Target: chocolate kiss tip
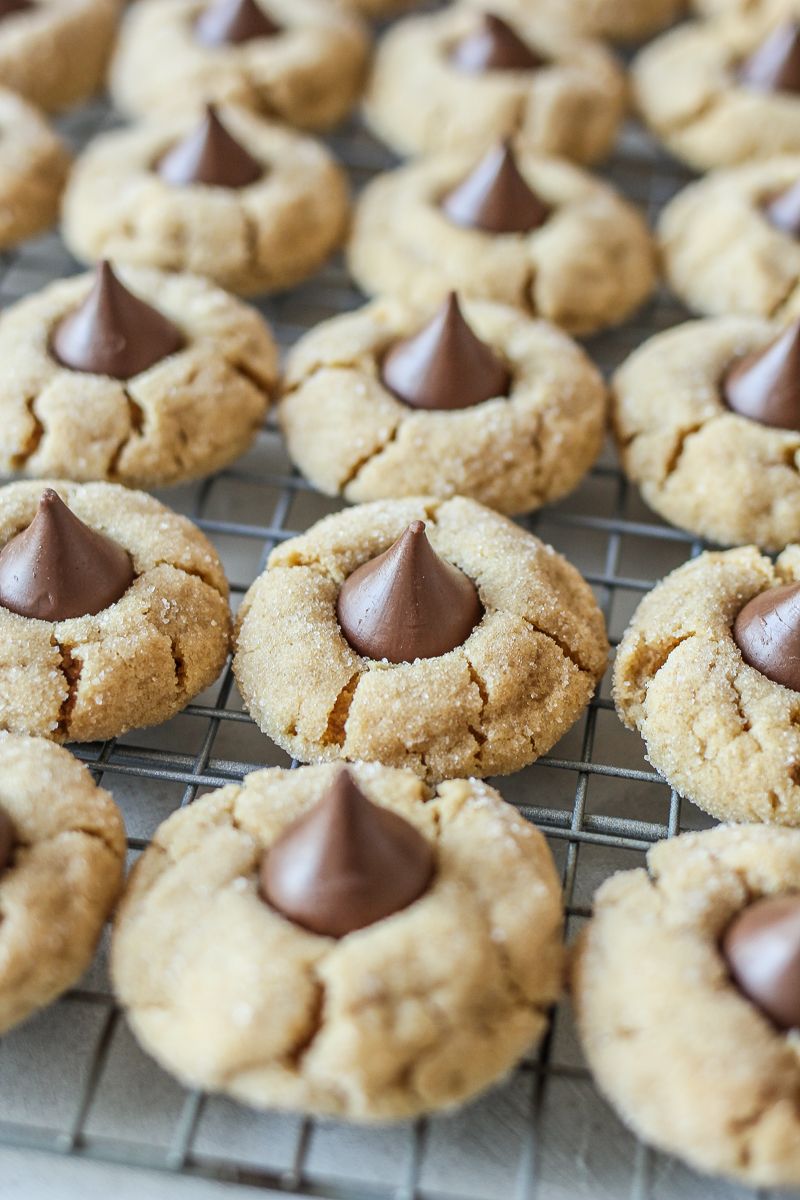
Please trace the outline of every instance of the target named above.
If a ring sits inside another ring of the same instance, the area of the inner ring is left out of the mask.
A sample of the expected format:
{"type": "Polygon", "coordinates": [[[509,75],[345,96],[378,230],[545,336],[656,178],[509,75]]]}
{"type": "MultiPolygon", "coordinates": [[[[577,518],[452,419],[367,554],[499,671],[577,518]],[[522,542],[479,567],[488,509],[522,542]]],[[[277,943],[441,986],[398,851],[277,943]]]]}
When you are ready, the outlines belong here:
{"type": "Polygon", "coordinates": [[[4,872],[10,864],[17,840],[16,833],[12,820],[4,808],[0,807],[0,875],[4,872]]]}
{"type": "Polygon", "coordinates": [[[800,320],[790,326],[774,341],[764,349],[748,354],[729,369],[722,383],[723,398],[731,410],[740,415],[767,426],[800,432],[800,320]]]}
{"type": "Polygon", "coordinates": [[[429,843],[407,820],[367,799],[347,770],[343,769],[318,804],[286,830],[264,856],[260,870],[260,894],[274,908],[295,923],[315,933],[338,938],[386,918],[409,906],[428,889],[434,872],[434,853],[429,843]]]}
{"type": "Polygon", "coordinates": [[[206,185],[232,189],[245,187],[260,179],[263,173],[262,167],[232,135],[220,118],[214,106],[209,103],[204,117],[196,128],[163,156],[157,168],[160,178],[172,186],[206,185]]]}
{"type": "Polygon", "coordinates": [[[52,353],[61,364],[73,370],[120,379],[129,379],[141,373],[163,359],[183,348],[185,343],[182,333],[165,316],[130,292],[118,279],[107,261],[98,264],[93,287],[81,305],[58,325],[52,338],[52,353]]]}
{"type": "Polygon", "coordinates": [[[750,905],[733,920],[723,937],[722,952],[734,981],[742,993],[776,1025],[784,1030],[800,1027],[800,898],[796,894],[762,899],[750,905]]]}
{"type": "Polygon", "coordinates": [[[777,27],[743,64],[740,69],[740,79],[742,83],[756,89],[777,92],[800,92],[800,23],[789,21],[777,27]]]}
{"type": "Polygon", "coordinates": [[[271,37],[281,32],[280,26],[275,23],[254,0],[216,0],[201,15],[195,25],[195,36],[202,44],[212,47],[228,44],[237,44],[258,38],[271,37]]]}
{"type": "Polygon", "coordinates": [[[456,44],[451,55],[452,63],[463,71],[478,73],[493,70],[533,70],[543,66],[545,60],[517,35],[515,31],[505,20],[493,13],[485,13],[479,27],[456,44]]]}
{"type": "Polygon", "coordinates": [[[456,410],[470,407],[507,394],[511,383],[510,373],[491,348],[478,338],[464,318],[456,294],[452,292],[432,319],[418,334],[394,344],[384,358],[381,370],[382,383],[398,398],[411,407],[434,410],[456,410]]]}
{"type": "Polygon", "coordinates": [[[505,142],[490,149],[466,179],[442,200],[442,210],[457,225],[498,234],[526,233],[541,227],[550,215],[550,209],[535,193],[520,172],[510,143],[505,142]]]}
{"type": "Polygon", "coordinates": [[[462,645],[482,618],[483,612],[475,585],[463,572],[439,556],[430,544],[422,521],[414,521],[386,552],[362,565],[347,578],[340,591],[336,612],[344,635],[354,650],[365,658],[400,663],[441,656],[462,645]]]}
{"type": "Polygon", "coordinates": [[[745,662],[775,683],[800,692],[800,584],[794,583],[772,588],[760,593],[746,604],[736,617],[733,627],[733,636],[745,662]]]}
{"type": "Polygon", "coordinates": [[[796,238],[800,236],[800,180],[789,188],[769,201],[763,210],[768,221],[776,228],[796,238]]]}
{"type": "Polygon", "coordinates": [[[40,499],[36,515],[28,527],[11,539],[0,553],[0,605],[22,616],[52,622],[98,613],[118,600],[133,582],[134,574],[130,556],[120,545],[83,523],[67,506],[53,489],[45,489],[40,499]]]}

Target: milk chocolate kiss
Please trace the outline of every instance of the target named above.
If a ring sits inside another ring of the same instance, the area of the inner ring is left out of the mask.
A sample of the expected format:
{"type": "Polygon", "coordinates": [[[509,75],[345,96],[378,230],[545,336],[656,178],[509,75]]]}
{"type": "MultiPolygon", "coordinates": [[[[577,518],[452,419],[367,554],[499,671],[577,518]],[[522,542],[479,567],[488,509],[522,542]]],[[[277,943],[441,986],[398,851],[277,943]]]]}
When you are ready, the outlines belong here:
{"type": "Polygon", "coordinates": [[[161,179],[173,186],[203,185],[234,189],[245,187],[261,178],[263,171],[261,166],[224,126],[213,105],[208,105],[202,122],[160,160],[157,170],[161,179]]]}
{"type": "Polygon", "coordinates": [[[723,398],[734,412],[767,426],[800,432],[800,320],[791,326],[765,349],[749,354],[734,364],[728,371],[723,381],[723,398]]]}
{"type": "Polygon", "coordinates": [[[10,865],[17,840],[15,829],[12,821],[5,809],[0,806],[0,876],[10,865]]]}
{"type": "Polygon", "coordinates": [[[423,329],[411,338],[396,343],[384,358],[381,369],[381,379],[385,386],[401,400],[412,407],[435,410],[455,410],[470,407],[507,394],[511,383],[510,373],[491,349],[475,335],[463,316],[455,293],[451,293],[436,315],[423,329]]]}
{"type": "Polygon", "coordinates": [[[0,0],[0,19],[18,13],[31,10],[36,6],[29,0],[0,0]]]}
{"type": "Polygon", "coordinates": [[[733,637],[745,661],[772,681],[796,691],[800,691],[800,584],[793,583],[768,589],[755,597],[742,608],[733,624],[733,637]]]}
{"type": "Polygon", "coordinates": [[[73,370],[123,379],[132,378],[183,347],[185,339],[177,327],[158,311],[131,293],[116,277],[109,263],[105,261],[98,266],[94,286],[83,303],[57,326],[52,341],[52,352],[59,362],[73,370]]]}
{"type": "Polygon", "coordinates": [[[440,557],[429,543],[423,521],[414,521],[388,551],[364,564],[349,576],[340,590],[337,607],[339,623],[349,644],[365,658],[399,663],[442,656],[463,643],[484,614],[475,586],[463,572],[440,557]]]}
{"type": "Polygon", "coordinates": [[[513,150],[508,142],[491,148],[466,179],[444,197],[441,206],[446,215],[457,225],[499,234],[522,233],[537,229],[545,223],[550,213],[549,207],[543,203],[520,173],[513,150]]]}
{"type": "Polygon", "coordinates": [[[198,41],[207,46],[213,47],[228,44],[239,44],[253,39],[276,36],[282,29],[268,16],[254,0],[216,0],[203,13],[196,22],[194,32],[198,41]]]}
{"type": "Polygon", "coordinates": [[[740,67],[740,81],[746,85],[759,90],[800,93],[800,25],[796,22],[786,22],[778,27],[740,67]]]}
{"type": "Polygon", "coordinates": [[[434,872],[434,855],[431,846],[413,826],[398,815],[371,802],[357,786],[347,770],[342,770],[329,790],[311,811],[289,826],[263,858],[260,870],[260,894],[271,906],[297,924],[317,934],[339,938],[381,920],[409,906],[427,890],[434,872]]]}
{"type": "Polygon", "coordinates": [[[768,202],[763,210],[769,222],[776,228],[796,238],[800,237],[800,180],[797,183],[768,202]]]}
{"type": "Polygon", "coordinates": [[[120,545],[84,524],[64,503],[53,489],[46,489],[42,494],[36,515],[29,526],[10,540],[0,553],[0,605],[22,616],[53,622],[98,613],[118,600],[133,582],[134,574],[130,556],[120,545]]]}
{"type": "Polygon", "coordinates": [[[760,899],[745,909],[729,926],[723,938],[722,951],[733,978],[741,992],[781,1029],[800,1028],[800,897],[795,895],[760,899]]]}
{"type": "Polygon", "coordinates": [[[456,44],[451,53],[451,62],[461,70],[473,73],[481,73],[494,70],[534,70],[544,65],[545,60],[517,35],[513,28],[497,15],[485,12],[479,27],[456,44]]]}

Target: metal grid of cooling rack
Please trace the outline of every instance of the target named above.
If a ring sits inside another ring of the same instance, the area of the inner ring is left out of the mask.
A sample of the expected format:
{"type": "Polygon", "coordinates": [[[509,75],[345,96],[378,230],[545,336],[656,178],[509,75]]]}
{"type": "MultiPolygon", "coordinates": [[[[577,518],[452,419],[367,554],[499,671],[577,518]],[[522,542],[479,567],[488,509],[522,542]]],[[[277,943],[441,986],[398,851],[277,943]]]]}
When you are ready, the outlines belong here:
{"type": "MultiPolygon", "coordinates": [[[[388,1129],[366,1130],[272,1114],[255,1114],[215,1097],[185,1091],[150,1063],[132,1041],[110,992],[103,953],[79,987],[0,1044],[0,1157],[11,1148],[29,1158],[51,1151],[47,1169],[55,1181],[77,1160],[104,1163],[106,1190],[145,1167],[162,1171],[135,1195],[168,1195],[166,1177],[195,1179],[189,1197],[204,1179],[240,1185],[231,1194],[252,1194],[249,1189],[363,1200],[493,1200],[497,1196],[542,1200],[745,1196],[753,1193],[704,1180],[641,1145],[623,1129],[594,1090],[577,1047],[567,1004],[560,1005],[546,1043],[507,1083],[461,1113],[388,1129]]],[[[708,823],[691,805],[682,804],[645,762],[639,738],[623,730],[613,711],[607,679],[583,719],[548,757],[500,785],[503,793],[545,832],[563,873],[569,937],[588,916],[593,890],[612,870],[636,866],[653,841],[708,823]]],[[[114,794],[127,819],[131,860],[141,851],[158,823],[173,809],[260,766],[289,763],[243,713],[229,668],[219,682],[166,726],[75,751],[114,794]]],[[[659,522],[627,486],[609,452],[574,496],[524,523],[571,558],[594,586],[616,645],[634,607],[657,579],[703,547],[692,538],[659,522]]],[[[236,605],[274,546],[340,506],[314,493],[292,470],[274,425],[268,424],[254,449],[234,467],[198,485],[171,490],[161,498],[193,518],[217,545],[231,580],[236,605]]],[[[310,284],[260,306],[285,347],[318,321],[360,303],[339,261],[310,284]]],[[[641,130],[630,128],[605,173],[652,217],[687,177],[653,147],[641,130]]],[[[0,301],[4,305],[77,268],[53,235],[0,260],[0,301]]],[[[588,344],[593,356],[607,372],[647,336],[683,318],[681,310],[661,293],[633,324],[588,344]]],[[[331,140],[356,185],[390,162],[386,153],[355,125],[331,140]]],[[[114,119],[100,104],[70,118],[63,130],[76,146],[114,119]]]]}

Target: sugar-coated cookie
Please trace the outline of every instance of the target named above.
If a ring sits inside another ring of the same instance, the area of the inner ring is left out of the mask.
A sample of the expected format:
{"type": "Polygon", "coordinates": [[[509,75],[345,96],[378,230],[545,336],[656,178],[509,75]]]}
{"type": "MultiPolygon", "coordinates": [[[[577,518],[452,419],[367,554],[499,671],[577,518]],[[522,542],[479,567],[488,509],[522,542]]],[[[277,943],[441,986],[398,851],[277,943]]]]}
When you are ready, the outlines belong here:
{"type": "Polygon", "coordinates": [[[13,93],[0,87],[0,249],[5,249],[49,228],[57,218],[61,193],[69,170],[70,160],[66,149],[35,108],[13,93]]]}

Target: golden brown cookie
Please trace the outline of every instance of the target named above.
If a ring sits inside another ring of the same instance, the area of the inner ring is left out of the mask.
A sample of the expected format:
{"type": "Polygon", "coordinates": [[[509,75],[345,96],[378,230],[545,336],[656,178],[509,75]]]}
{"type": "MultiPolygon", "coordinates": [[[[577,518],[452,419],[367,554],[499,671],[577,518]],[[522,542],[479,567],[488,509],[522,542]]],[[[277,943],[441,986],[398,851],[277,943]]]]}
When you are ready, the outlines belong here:
{"type": "Polygon", "coordinates": [[[5,249],[49,228],[56,220],[61,192],[69,170],[69,156],[64,146],[35,109],[13,93],[0,87],[0,249],[5,249]]]}
{"type": "Polygon", "coordinates": [[[0,874],[0,1033],[6,1031],[49,1003],[78,980],[91,961],[104,924],[122,883],[126,838],[122,819],[110,795],[95,784],[88,770],[64,750],[45,741],[0,733],[0,805],[4,862],[0,874]]]}
{"type": "Polygon", "coordinates": [[[621,872],[602,885],[594,900],[594,917],[576,948],[571,983],[584,1050],[599,1086],[628,1125],[650,1143],[689,1162],[696,1170],[731,1177],[751,1186],[788,1187],[800,1184],[800,1124],[796,1100],[800,1082],[795,1033],[778,1030],[733,983],[719,944],[731,922],[758,898],[796,893],[800,884],[800,832],[759,827],[733,827],[686,835],[656,845],[648,854],[647,869],[621,872]]]}
{"type": "Polygon", "coordinates": [[[252,161],[254,180],[242,186],[210,186],[203,183],[172,184],[158,174],[158,164],[187,137],[200,138],[210,118],[189,117],[162,119],[94,139],[75,165],[64,200],[63,231],[68,248],[84,263],[107,257],[121,263],[203,274],[231,291],[247,294],[280,290],[300,281],[316,271],[343,239],[348,219],[348,198],[346,176],[321,144],[239,108],[221,105],[214,120],[222,123],[221,139],[229,134],[252,161]]]}
{"type": "Polygon", "coordinates": [[[368,55],[368,36],[359,19],[328,0],[256,0],[278,31],[274,36],[260,37],[234,44],[205,45],[196,34],[196,23],[210,5],[202,0],[140,0],[126,13],[111,70],[110,85],[115,104],[131,115],[197,112],[202,103],[213,101],[238,104],[266,116],[305,129],[326,129],[341,119],[354,107],[362,88],[368,55]]]}
{"type": "Polygon", "coordinates": [[[292,460],[320,490],[355,502],[411,495],[465,495],[506,513],[529,511],[572,490],[599,455],[605,431],[606,397],[602,380],[583,352],[560,331],[506,306],[471,300],[461,306],[469,327],[510,367],[512,378],[507,394],[459,410],[437,411],[409,407],[389,390],[379,371],[389,346],[416,333],[432,315],[430,309],[384,299],[321,324],[300,340],[289,356],[279,414],[292,460]]]}
{"type": "Polygon", "coordinates": [[[133,873],[117,919],[112,952],[113,983],[138,1039],[161,1063],[189,1085],[225,1092],[255,1106],[331,1115],[361,1122],[393,1120],[457,1105],[502,1076],[547,1027],[546,1009],[560,993],[562,912],[558,880],[544,838],[496,793],[477,781],[449,781],[431,793],[413,773],[357,763],[351,773],[370,802],[406,820],[434,851],[434,876],[426,891],[405,909],[340,938],[319,935],[284,917],[258,896],[259,863],[289,824],[318,804],[338,772],[334,765],[256,772],[172,815],[161,827],[133,873]]]}
{"type": "Polygon", "coordinates": [[[473,501],[457,497],[446,501],[416,499],[375,502],[337,513],[273,551],[264,574],[250,588],[239,614],[234,669],[245,704],[260,728],[300,761],[366,760],[410,768],[431,780],[468,775],[484,776],[514,772],[546,752],[582,713],[605,669],[608,649],[603,618],[587,584],[570,564],[531,534],[473,501]],[[402,664],[363,658],[346,640],[336,615],[341,586],[355,570],[388,549],[416,521],[425,522],[433,549],[475,583],[484,615],[465,641],[447,653],[402,664]]]}
{"type": "Polygon", "coordinates": [[[453,47],[481,32],[484,12],[469,4],[456,4],[436,13],[408,17],[389,30],[379,45],[365,102],[365,116],[376,134],[400,153],[414,154],[456,150],[475,155],[501,139],[513,136],[532,151],[591,163],[607,155],[613,143],[625,108],[625,80],[612,55],[598,43],[588,42],[536,15],[508,17],[516,35],[542,64],[532,69],[475,71],[461,68],[452,60],[453,47]]]}
{"type": "MultiPolygon", "coordinates": [[[[24,616],[0,604],[0,729],[35,735],[58,741],[91,741],[114,737],[133,727],[154,725],[169,719],[216,678],[225,660],[229,641],[228,587],[218,557],[208,540],[187,518],[175,514],[148,495],[105,483],[90,484],[22,482],[0,488],[0,547],[31,526],[45,488],[53,487],[75,517],[116,544],[129,556],[133,579],[118,599],[93,614],[53,621],[24,616]]],[[[57,575],[76,571],[70,547],[55,539],[57,575]]]]}

